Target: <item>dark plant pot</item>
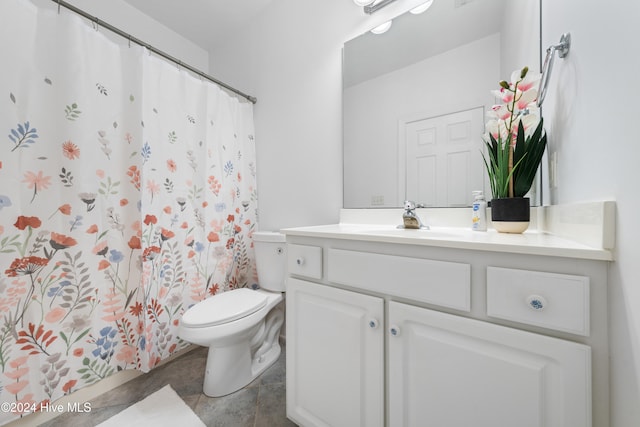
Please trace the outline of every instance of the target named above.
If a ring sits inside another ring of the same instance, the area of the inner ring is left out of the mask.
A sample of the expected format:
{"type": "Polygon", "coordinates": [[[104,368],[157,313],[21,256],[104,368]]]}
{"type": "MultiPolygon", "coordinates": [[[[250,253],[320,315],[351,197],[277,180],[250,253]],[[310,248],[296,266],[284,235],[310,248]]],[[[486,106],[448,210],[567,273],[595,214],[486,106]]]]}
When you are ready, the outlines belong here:
{"type": "Polygon", "coordinates": [[[515,197],[513,198],[500,198],[491,200],[491,217],[493,226],[497,231],[505,233],[522,233],[528,228],[530,219],[530,198],[515,197]]]}

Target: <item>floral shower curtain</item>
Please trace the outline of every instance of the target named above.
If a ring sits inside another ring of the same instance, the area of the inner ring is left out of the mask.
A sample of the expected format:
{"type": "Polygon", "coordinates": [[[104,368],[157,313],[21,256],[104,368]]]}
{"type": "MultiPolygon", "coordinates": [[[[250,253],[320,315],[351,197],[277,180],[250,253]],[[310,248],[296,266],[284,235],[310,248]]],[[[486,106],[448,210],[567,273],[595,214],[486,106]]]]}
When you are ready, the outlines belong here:
{"type": "Polygon", "coordinates": [[[76,16],[44,10],[24,0],[2,0],[0,7],[0,53],[3,59],[0,106],[0,189],[0,400],[9,411],[0,411],[0,424],[123,369],[148,370],[187,344],[176,337],[180,315],[190,306],[208,296],[236,287],[257,287],[251,239],[256,220],[255,161],[252,106],[148,53],[144,48],[116,42],[76,16]]]}

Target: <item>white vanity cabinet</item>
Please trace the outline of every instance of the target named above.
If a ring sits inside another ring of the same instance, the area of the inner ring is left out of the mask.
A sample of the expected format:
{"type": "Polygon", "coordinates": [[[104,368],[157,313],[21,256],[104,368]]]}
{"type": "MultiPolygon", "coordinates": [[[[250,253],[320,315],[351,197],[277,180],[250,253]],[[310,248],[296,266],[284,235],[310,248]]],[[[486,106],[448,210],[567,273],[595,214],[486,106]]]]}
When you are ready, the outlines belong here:
{"type": "Polygon", "coordinates": [[[382,427],[384,419],[384,308],[383,299],[290,278],[287,287],[287,390],[287,410],[290,418],[301,426],[345,426],[382,427]]]}
{"type": "Polygon", "coordinates": [[[390,337],[388,341],[389,381],[389,426],[456,426],[493,427],[500,426],[541,427],[589,426],[591,417],[591,377],[590,348],[584,345],[461,317],[391,301],[389,307],[390,337]]]}
{"type": "Polygon", "coordinates": [[[393,243],[369,238],[362,240],[293,232],[287,233],[289,268],[287,287],[287,416],[300,426],[477,427],[608,427],[608,363],[605,261],[393,243]]]}

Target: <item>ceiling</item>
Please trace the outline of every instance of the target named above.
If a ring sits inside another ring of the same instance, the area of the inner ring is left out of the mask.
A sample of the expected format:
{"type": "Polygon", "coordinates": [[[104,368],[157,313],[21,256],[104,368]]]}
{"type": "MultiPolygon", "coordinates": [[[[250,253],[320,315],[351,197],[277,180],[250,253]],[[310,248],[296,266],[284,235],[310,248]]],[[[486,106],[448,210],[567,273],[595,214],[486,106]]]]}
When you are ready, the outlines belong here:
{"type": "Polygon", "coordinates": [[[169,28],[203,48],[209,50],[245,25],[255,16],[265,9],[274,0],[189,0],[185,1],[167,0],[123,0],[127,3],[169,28]]]}
{"type": "Polygon", "coordinates": [[[479,1],[463,0],[452,1],[436,1],[427,12],[417,15],[406,13],[394,19],[391,30],[382,36],[367,32],[345,43],[344,56],[344,85],[348,87],[418,62],[496,33],[502,30],[507,0],[485,0],[479,1]]]}

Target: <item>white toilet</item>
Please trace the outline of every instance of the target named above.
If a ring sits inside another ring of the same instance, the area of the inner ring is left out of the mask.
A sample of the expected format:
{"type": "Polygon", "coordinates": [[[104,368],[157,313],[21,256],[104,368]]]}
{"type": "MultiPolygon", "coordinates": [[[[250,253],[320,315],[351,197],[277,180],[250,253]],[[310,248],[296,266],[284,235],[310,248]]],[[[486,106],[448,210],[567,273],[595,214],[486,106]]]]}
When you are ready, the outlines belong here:
{"type": "Polygon", "coordinates": [[[260,289],[254,290],[243,288],[231,290],[208,298],[194,305],[183,314],[180,324],[178,334],[181,339],[194,344],[209,347],[203,390],[206,395],[213,397],[223,396],[239,390],[251,382],[278,359],[281,351],[278,339],[280,330],[284,320],[284,313],[281,304],[285,287],[286,256],[285,235],[275,232],[255,232],[254,237],[255,255],[260,289]]]}

